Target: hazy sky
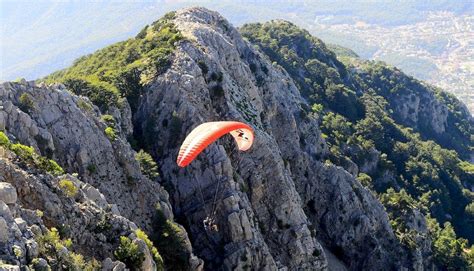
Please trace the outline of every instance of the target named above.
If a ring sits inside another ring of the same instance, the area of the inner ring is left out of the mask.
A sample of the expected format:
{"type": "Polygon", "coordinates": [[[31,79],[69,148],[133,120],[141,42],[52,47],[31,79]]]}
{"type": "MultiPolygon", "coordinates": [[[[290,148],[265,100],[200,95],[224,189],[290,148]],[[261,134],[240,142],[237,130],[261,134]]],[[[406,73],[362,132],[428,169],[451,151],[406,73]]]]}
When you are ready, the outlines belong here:
{"type": "Polygon", "coordinates": [[[168,11],[191,6],[204,6],[219,12],[235,25],[239,25],[245,22],[265,21],[278,18],[287,19],[303,27],[313,22],[316,16],[324,14],[332,14],[333,23],[348,22],[354,17],[364,18],[375,23],[398,24],[421,18],[425,9],[450,9],[457,12],[472,11],[472,1],[446,1],[442,0],[422,1],[298,1],[260,1],[226,0],[216,1],[196,0],[178,1],[174,0],[148,1],[12,1],[0,0],[0,80],[12,80],[20,77],[35,79],[70,65],[74,59],[110,44],[133,36],[146,25],[156,20],[168,11]]]}

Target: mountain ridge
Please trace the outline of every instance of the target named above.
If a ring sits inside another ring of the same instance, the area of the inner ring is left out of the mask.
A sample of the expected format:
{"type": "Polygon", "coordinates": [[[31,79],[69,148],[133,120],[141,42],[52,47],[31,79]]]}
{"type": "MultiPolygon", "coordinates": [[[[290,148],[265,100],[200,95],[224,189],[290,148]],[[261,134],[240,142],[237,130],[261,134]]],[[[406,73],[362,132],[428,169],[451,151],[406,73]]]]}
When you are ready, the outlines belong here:
{"type": "MultiPolygon", "coordinates": [[[[396,176],[399,164],[389,159],[407,159],[380,149],[380,142],[400,148],[409,143],[415,153],[424,144],[445,155],[450,165],[448,178],[437,172],[444,183],[456,187],[438,192],[442,197],[462,190],[463,203],[454,210],[436,210],[442,215],[453,214],[455,230],[462,232],[465,213],[457,213],[468,204],[474,184],[468,163],[462,166],[457,151],[447,152],[435,143],[428,143],[391,118],[404,110],[394,106],[400,103],[384,91],[398,87],[382,80],[368,91],[366,75],[381,78],[377,72],[397,75],[398,71],[376,66],[362,71],[364,75],[343,63],[317,39],[291,24],[272,23],[241,27],[239,32],[217,13],[203,8],[193,8],[171,13],[140,32],[135,39],[122,43],[126,50],[115,50],[113,46],[102,52],[111,56],[101,58],[93,54],[79,60],[73,67],[51,76],[47,80],[64,82],[66,86],[56,85],[48,87],[25,82],[2,84],[0,126],[12,140],[31,145],[41,155],[50,155],[69,172],[77,171],[79,179],[96,187],[111,202],[116,202],[115,193],[125,194],[119,212],[145,230],[162,256],[164,268],[221,269],[331,269],[324,250],[330,251],[349,270],[411,269],[420,270],[437,266],[468,265],[469,256],[450,256],[437,248],[445,230],[453,228],[449,225],[439,229],[438,221],[424,217],[434,211],[425,209],[422,199],[396,176]],[[257,141],[248,153],[236,153],[231,142],[223,139],[214,144],[186,169],[178,169],[175,163],[176,154],[184,135],[200,122],[222,119],[243,120],[254,127],[257,141]],[[178,221],[189,235],[182,237],[182,258],[172,259],[174,245],[163,236],[163,217],[150,213],[156,203],[143,201],[143,194],[135,189],[159,193],[166,221],[178,221]],[[135,153],[130,146],[149,152],[158,165],[159,177],[144,177],[144,160],[132,161],[135,153]],[[219,196],[214,217],[219,231],[207,231],[201,223],[210,215],[207,210],[217,191],[219,196]],[[378,141],[362,128],[382,126],[382,141],[378,141]],[[47,117],[47,110],[63,115],[68,126],[47,117]],[[143,214],[134,216],[133,209],[136,200],[142,204],[143,214]],[[37,138],[33,126],[44,132],[48,144],[37,138]],[[93,123],[86,136],[74,135],[85,130],[84,123],[93,123]],[[133,177],[110,173],[123,168],[133,177]],[[370,114],[379,114],[384,122],[379,124],[370,114]],[[119,179],[123,183],[113,190],[109,186],[119,179]],[[392,106],[394,113],[382,113],[386,106],[392,106]],[[95,159],[96,169],[89,168],[90,159],[95,159]],[[137,179],[142,180],[146,187],[135,186],[137,179]],[[164,48],[158,54],[150,53],[154,48],[164,48]],[[53,110],[55,102],[60,104],[60,111],[53,110]],[[78,113],[85,120],[74,121],[78,113]],[[342,130],[336,124],[349,123],[342,130]],[[112,155],[91,155],[99,151],[112,155]],[[369,156],[361,163],[356,157],[369,156]],[[162,219],[160,224],[155,224],[154,217],[162,219]],[[287,44],[308,45],[299,48],[287,44]],[[271,41],[281,35],[276,44],[271,41]],[[88,142],[102,142],[99,146],[88,142]],[[243,40],[241,33],[251,41],[243,40]]],[[[427,98],[442,105],[442,114],[426,108],[443,133],[460,130],[446,129],[447,117],[457,120],[466,115],[454,104],[445,105],[433,95],[427,98]]],[[[135,262],[112,249],[130,247],[111,236],[108,257],[122,261],[131,269],[135,262]]],[[[134,267],[145,270],[159,261],[141,244],[145,260],[134,267]]],[[[462,240],[454,239],[460,244],[448,250],[467,249],[462,240]]],[[[121,232],[138,245],[137,235],[121,232]]],[[[31,264],[31,260],[21,257],[21,264],[31,264]]],[[[472,120],[467,119],[466,127],[472,130],[472,120]]],[[[413,154],[409,163],[420,163],[413,154]]],[[[102,266],[110,266],[111,260],[104,259],[102,266]]],[[[15,208],[30,208],[19,202],[15,208]]],[[[81,239],[78,231],[72,239],[81,239]]],[[[424,159],[434,159],[423,153],[424,159]]]]}

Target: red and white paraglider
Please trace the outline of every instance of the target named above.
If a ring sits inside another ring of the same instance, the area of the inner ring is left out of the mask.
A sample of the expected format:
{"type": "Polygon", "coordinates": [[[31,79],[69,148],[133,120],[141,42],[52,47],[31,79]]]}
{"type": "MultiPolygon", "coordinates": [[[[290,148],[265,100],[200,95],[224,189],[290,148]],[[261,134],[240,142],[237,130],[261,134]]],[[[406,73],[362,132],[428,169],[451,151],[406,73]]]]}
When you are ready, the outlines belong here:
{"type": "MultiPolygon", "coordinates": [[[[254,139],[253,129],[248,125],[244,123],[235,121],[219,121],[215,122],[206,122],[196,127],[185,139],[182,145],[181,145],[177,159],[177,165],[180,167],[185,167],[191,163],[204,149],[224,135],[229,134],[234,138],[238,148],[241,151],[246,151],[252,146],[254,139]]],[[[216,186],[214,198],[210,212],[207,210],[199,181],[198,186],[199,192],[202,198],[203,204],[206,209],[207,216],[203,222],[205,230],[217,231],[217,225],[214,223],[217,205],[216,204],[220,181],[219,179],[216,186]]]]}
{"type": "Polygon", "coordinates": [[[177,160],[178,166],[185,167],[189,164],[208,146],[224,135],[231,134],[235,140],[240,151],[246,151],[252,146],[254,138],[253,129],[249,126],[241,122],[231,121],[220,121],[216,122],[207,122],[200,125],[193,130],[186,138],[181,146],[177,160]]]}

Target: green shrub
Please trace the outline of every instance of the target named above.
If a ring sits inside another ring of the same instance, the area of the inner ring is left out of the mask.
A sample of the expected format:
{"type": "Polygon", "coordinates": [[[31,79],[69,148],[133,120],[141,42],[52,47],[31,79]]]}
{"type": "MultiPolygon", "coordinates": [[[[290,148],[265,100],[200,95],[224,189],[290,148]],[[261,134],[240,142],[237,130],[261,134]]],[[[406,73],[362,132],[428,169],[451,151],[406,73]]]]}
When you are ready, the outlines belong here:
{"type": "Polygon", "coordinates": [[[89,173],[94,174],[97,172],[97,166],[94,164],[88,164],[87,169],[89,172],[89,173]]]}
{"type": "Polygon", "coordinates": [[[20,106],[19,106],[22,111],[27,112],[28,112],[34,108],[34,104],[33,99],[30,94],[26,93],[24,93],[20,95],[19,100],[20,106]]]}
{"type": "Polygon", "coordinates": [[[64,85],[70,90],[77,95],[86,96],[96,105],[103,111],[107,110],[111,106],[119,107],[120,94],[117,88],[113,85],[108,82],[102,81],[96,77],[88,75],[88,77],[82,76],[78,78],[68,78],[63,81],[64,85]]]}
{"type": "Polygon", "coordinates": [[[10,144],[9,138],[7,137],[5,133],[0,131],[0,146],[4,146],[8,147],[10,144]]]}
{"type": "Polygon", "coordinates": [[[322,104],[314,103],[316,104],[313,104],[311,108],[312,112],[318,114],[318,115],[322,113],[324,108],[322,104]]]}
{"type": "Polygon", "coordinates": [[[357,180],[365,187],[372,187],[372,178],[368,175],[362,172],[358,174],[357,180]]]}
{"type": "Polygon", "coordinates": [[[91,259],[93,260],[89,260],[86,264],[84,268],[85,271],[97,271],[102,270],[101,267],[101,263],[97,260],[94,258],[91,259]]]}
{"type": "Polygon", "coordinates": [[[164,260],[165,266],[173,266],[177,270],[188,270],[188,260],[189,254],[186,248],[186,243],[184,238],[184,234],[178,225],[172,221],[167,219],[161,209],[161,205],[156,205],[156,211],[153,223],[153,232],[151,239],[156,246],[160,249],[160,253],[164,260]]]}
{"type": "Polygon", "coordinates": [[[466,161],[461,161],[459,164],[460,169],[466,172],[467,173],[474,174],[474,164],[466,161]]]}
{"type": "Polygon", "coordinates": [[[21,248],[19,246],[15,245],[13,247],[13,252],[16,258],[19,259],[23,256],[23,252],[21,248]]]}
{"type": "Polygon", "coordinates": [[[111,127],[115,128],[116,123],[114,117],[112,115],[108,115],[106,114],[101,116],[101,120],[105,122],[109,127],[111,127]]]}
{"type": "Polygon", "coordinates": [[[23,81],[26,81],[26,79],[22,77],[19,77],[15,79],[11,82],[20,83],[23,81]]]}
{"type": "Polygon", "coordinates": [[[31,262],[30,268],[31,268],[36,271],[51,271],[49,267],[48,269],[48,266],[44,266],[40,265],[40,262],[38,258],[34,258],[31,262]]]}
{"type": "Polygon", "coordinates": [[[54,161],[45,157],[38,155],[32,147],[27,146],[16,143],[18,144],[13,144],[9,147],[11,151],[18,155],[20,159],[29,164],[35,165],[39,169],[51,174],[55,176],[60,175],[64,173],[64,171],[61,166],[60,166],[54,161]]]}
{"type": "MultiPolygon", "coordinates": [[[[266,54],[275,66],[279,65],[289,73],[302,96],[312,107],[313,113],[320,113],[321,131],[329,150],[328,154],[321,157],[337,165],[347,166],[354,162],[360,169],[369,162],[377,166],[371,170],[371,176],[361,174],[357,179],[379,197],[387,210],[393,227],[400,242],[408,247],[416,247],[416,240],[421,237],[409,227],[414,208],[431,215],[440,223],[444,223],[449,216],[455,233],[441,243],[457,242],[456,234],[468,239],[471,244],[474,240],[474,229],[472,225],[472,197],[465,189],[473,185],[474,165],[469,163],[469,151],[473,149],[474,127],[469,120],[468,113],[454,96],[420,82],[397,69],[378,62],[357,60],[346,65],[335,58],[322,42],[308,32],[288,22],[268,22],[270,23],[245,25],[240,28],[240,33],[266,54]],[[420,115],[416,122],[403,118],[399,113],[399,104],[408,101],[412,103],[418,98],[429,103],[428,96],[435,96],[442,107],[447,108],[446,133],[437,133],[430,124],[429,117],[420,115]],[[380,159],[376,158],[375,153],[380,153],[380,159]],[[387,178],[388,172],[394,178],[387,178]]],[[[468,268],[456,264],[460,257],[450,257],[449,253],[457,253],[458,249],[448,249],[442,253],[446,259],[442,261],[463,270],[468,268]]],[[[258,66],[252,65],[251,70],[258,72],[258,66]]]]}
{"type": "Polygon", "coordinates": [[[75,60],[71,67],[54,73],[45,78],[45,82],[49,83],[58,82],[64,83],[67,88],[76,94],[88,97],[92,103],[99,107],[102,112],[106,112],[111,106],[118,107],[127,99],[133,112],[137,109],[139,97],[143,94],[144,86],[158,75],[166,71],[171,65],[170,57],[175,49],[175,44],[183,38],[171,20],[173,15],[167,15],[139,32],[136,37],[117,43],[75,60]]]}
{"type": "Polygon", "coordinates": [[[146,25],[135,37],[135,39],[142,39],[146,37],[148,28],[150,26],[146,25]]]}
{"type": "Polygon", "coordinates": [[[139,163],[140,164],[140,168],[143,174],[153,180],[154,179],[159,176],[158,169],[158,167],[156,163],[153,159],[151,155],[146,152],[142,150],[140,150],[137,154],[136,152],[135,158],[139,163]]]}
{"type": "Polygon", "coordinates": [[[23,160],[26,162],[34,162],[34,158],[35,152],[33,148],[28,146],[23,145],[18,143],[14,144],[13,143],[10,147],[11,151],[12,151],[17,155],[23,160]]]}
{"type": "Polygon", "coordinates": [[[153,258],[157,266],[157,270],[160,271],[164,270],[164,263],[162,258],[158,250],[154,245],[145,232],[139,229],[138,228],[135,232],[138,238],[144,241],[146,244],[150,252],[153,256],[153,258]]]}
{"type": "Polygon", "coordinates": [[[119,247],[115,250],[114,254],[117,259],[125,264],[129,268],[132,270],[139,270],[145,258],[144,253],[140,251],[137,244],[133,243],[131,239],[125,236],[120,236],[120,243],[119,247]]]}
{"type": "Polygon", "coordinates": [[[474,218],[474,202],[472,202],[466,206],[465,209],[465,213],[472,218],[474,218]]]}
{"type": "Polygon", "coordinates": [[[161,20],[172,20],[174,19],[176,15],[176,11],[169,11],[171,12],[166,12],[168,13],[164,14],[161,20]]]}
{"type": "Polygon", "coordinates": [[[59,181],[59,188],[69,197],[73,197],[77,194],[78,190],[78,189],[73,182],[73,181],[67,179],[63,179],[59,181]]]}
{"type": "Polygon", "coordinates": [[[116,138],[116,134],[114,128],[110,127],[107,127],[104,132],[105,132],[106,136],[111,140],[115,140],[116,138]]]}
{"type": "MultiPolygon", "coordinates": [[[[61,239],[58,231],[56,228],[52,228],[45,233],[45,234],[36,236],[35,238],[38,245],[39,256],[47,260],[53,271],[54,270],[84,270],[91,271],[100,270],[100,265],[94,258],[90,261],[86,261],[82,255],[70,251],[73,245],[71,239],[61,239]],[[62,254],[61,251],[66,247],[69,251],[67,254],[62,254]]],[[[33,266],[36,263],[32,262],[33,266]]]]}
{"type": "Polygon", "coordinates": [[[38,156],[36,160],[37,161],[36,164],[38,167],[38,168],[51,174],[52,175],[56,176],[64,174],[64,169],[53,160],[45,158],[47,157],[38,156]]]}
{"type": "Polygon", "coordinates": [[[94,230],[98,233],[102,233],[108,231],[110,228],[111,230],[112,225],[110,222],[110,217],[106,214],[102,214],[102,215],[99,221],[98,221],[94,230]]]}
{"type": "Polygon", "coordinates": [[[203,75],[207,75],[207,74],[209,70],[208,66],[207,65],[204,61],[200,60],[199,59],[198,63],[197,63],[201,70],[203,74],[203,75]]]}
{"type": "Polygon", "coordinates": [[[432,248],[435,260],[438,264],[444,267],[447,267],[446,270],[463,270],[468,264],[470,254],[469,256],[467,249],[467,241],[463,239],[457,238],[453,228],[449,222],[444,223],[443,229],[434,219],[428,217],[427,219],[429,232],[433,237],[432,248]]]}
{"type": "Polygon", "coordinates": [[[92,105],[91,105],[87,102],[82,99],[79,99],[77,103],[78,107],[84,111],[89,112],[91,112],[93,109],[92,105]]]}
{"type": "Polygon", "coordinates": [[[35,214],[38,218],[42,218],[44,215],[43,211],[39,210],[37,210],[36,209],[35,214]]]}

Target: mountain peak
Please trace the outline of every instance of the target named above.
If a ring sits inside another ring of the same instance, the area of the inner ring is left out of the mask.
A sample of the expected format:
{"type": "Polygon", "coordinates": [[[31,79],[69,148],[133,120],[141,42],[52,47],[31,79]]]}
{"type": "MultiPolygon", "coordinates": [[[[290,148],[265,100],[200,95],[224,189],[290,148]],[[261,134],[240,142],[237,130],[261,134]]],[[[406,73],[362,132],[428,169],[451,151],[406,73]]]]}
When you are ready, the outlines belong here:
{"type": "Polygon", "coordinates": [[[186,18],[189,21],[200,21],[200,23],[208,24],[211,25],[215,23],[217,21],[226,21],[226,19],[219,13],[215,11],[213,11],[204,7],[189,7],[191,8],[187,8],[181,9],[176,11],[176,19],[186,18]]]}
{"type": "Polygon", "coordinates": [[[212,29],[226,35],[231,35],[231,33],[237,33],[236,29],[221,15],[217,12],[213,11],[203,7],[193,7],[191,8],[181,9],[176,12],[174,20],[173,20],[177,27],[185,37],[192,39],[198,38],[206,32],[205,29],[212,29]]]}

